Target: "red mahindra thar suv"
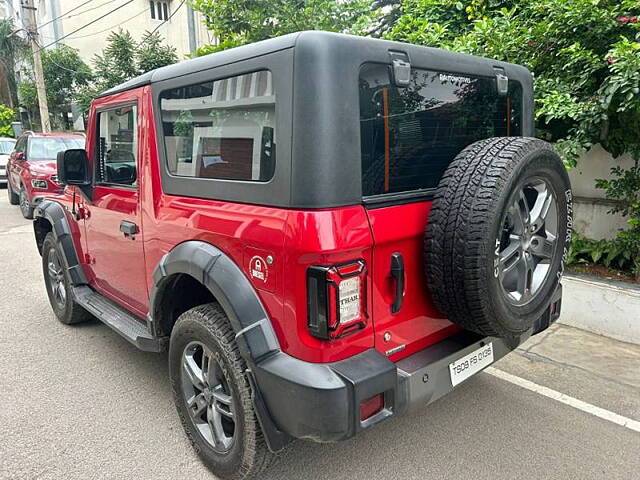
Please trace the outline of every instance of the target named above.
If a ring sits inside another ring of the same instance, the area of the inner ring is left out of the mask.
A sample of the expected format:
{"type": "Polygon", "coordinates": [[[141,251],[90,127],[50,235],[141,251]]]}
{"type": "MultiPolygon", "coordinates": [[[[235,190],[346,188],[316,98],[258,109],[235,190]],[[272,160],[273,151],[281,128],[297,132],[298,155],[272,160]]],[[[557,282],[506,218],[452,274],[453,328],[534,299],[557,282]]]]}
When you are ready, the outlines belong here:
{"type": "Polygon", "coordinates": [[[62,193],[62,188],[57,179],[57,166],[56,161],[58,152],[68,149],[84,148],[85,139],[82,134],[62,133],[39,133],[27,132],[17,139],[14,150],[10,156],[6,167],[7,177],[7,192],[10,204],[19,205],[23,216],[28,219],[33,218],[34,207],[38,205],[47,195],[62,193]]]}
{"type": "Polygon", "coordinates": [[[59,183],[66,185],[63,196],[40,203],[33,222],[50,302],[58,320],[69,325],[95,316],[142,350],[168,352],[171,382],[179,417],[198,454],[217,476],[238,479],[258,474],[293,438],[327,442],[343,440],[388,419],[432,402],[554,322],[560,313],[562,273],[571,231],[571,190],[563,164],[548,144],[533,138],[532,77],[525,67],[401,43],[319,32],[302,32],[205,56],[153,71],[105,92],[91,104],[86,149],[71,149],[58,155],[59,183]]]}

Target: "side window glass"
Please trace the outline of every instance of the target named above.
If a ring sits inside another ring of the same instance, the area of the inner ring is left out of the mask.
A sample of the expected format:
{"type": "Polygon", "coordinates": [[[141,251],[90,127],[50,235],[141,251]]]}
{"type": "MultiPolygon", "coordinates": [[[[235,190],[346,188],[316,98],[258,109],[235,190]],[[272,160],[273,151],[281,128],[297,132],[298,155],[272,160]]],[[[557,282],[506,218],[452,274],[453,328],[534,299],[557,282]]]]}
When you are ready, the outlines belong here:
{"type": "Polygon", "coordinates": [[[160,105],[166,154],[169,172],[177,176],[262,182],[270,180],[274,174],[276,153],[275,112],[276,98],[270,71],[259,71],[228,78],[164,91],[160,97],[160,105]]]}
{"type": "Polygon", "coordinates": [[[21,137],[17,142],[15,146],[15,151],[18,152],[25,152],[26,137],[21,137]]]}
{"type": "Polygon", "coordinates": [[[96,169],[95,175],[97,184],[102,184],[126,186],[137,186],[137,161],[138,143],[137,120],[137,108],[134,104],[104,111],[98,113],[98,137],[96,169]]]}

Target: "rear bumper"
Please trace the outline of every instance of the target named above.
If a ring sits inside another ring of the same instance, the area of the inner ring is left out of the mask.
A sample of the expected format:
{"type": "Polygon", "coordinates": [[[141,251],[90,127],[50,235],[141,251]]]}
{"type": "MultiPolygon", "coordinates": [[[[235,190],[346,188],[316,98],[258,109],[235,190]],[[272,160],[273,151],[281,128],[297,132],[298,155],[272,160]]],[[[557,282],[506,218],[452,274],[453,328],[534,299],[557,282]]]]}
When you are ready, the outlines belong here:
{"type": "Polygon", "coordinates": [[[531,330],[518,337],[508,339],[482,336],[464,331],[395,363],[390,361],[374,348],[342,361],[328,364],[317,364],[301,361],[281,352],[269,357],[256,365],[253,373],[263,401],[271,420],[267,425],[263,421],[263,429],[275,428],[278,432],[265,432],[268,438],[285,433],[292,437],[324,442],[344,440],[390,417],[401,415],[414,408],[427,405],[450,392],[453,388],[450,378],[449,364],[491,342],[493,346],[494,361],[500,359],[534,334],[545,329],[559,317],[562,290],[560,286],[555,295],[552,308],[546,315],[539,319],[531,330]],[[361,422],[359,409],[362,401],[380,393],[384,393],[384,409],[370,418],[361,422]]]}

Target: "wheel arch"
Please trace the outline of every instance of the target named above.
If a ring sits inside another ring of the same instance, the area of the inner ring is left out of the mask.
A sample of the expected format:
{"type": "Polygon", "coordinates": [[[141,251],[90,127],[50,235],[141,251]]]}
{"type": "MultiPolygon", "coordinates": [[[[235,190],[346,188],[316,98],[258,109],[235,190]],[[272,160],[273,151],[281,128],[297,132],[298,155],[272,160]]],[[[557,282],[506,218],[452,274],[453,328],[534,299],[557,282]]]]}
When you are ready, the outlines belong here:
{"type": "Polygon", "coordinates": [[[42,254],[42,245],[47,234],[52,232],[63,253],[66,266],[73,286],[87,284],[87,278],[80,264],[73,240],[72,232],[63,206],[57,202],[45,199],[38,206],[35,210],[33,223],[36,242],[40,254],[42,254]]]}
{"type": "MultiPolygon", "coordinates": [[[[168,335],[173,325],[173,318],[167,323],[167,315],[171,315],[167,300],[177,283],[191,285],[197,289],[197,285],[204,287],[214,301],[218,302],[226,314],[235,332],[240,351],[250,365],[270,354],[281,349],[268,315],[255,290],[236,263],[222,251],[211,244],[202,241],[190,240],[178,245],[162,257],[153,273],[153,284],[150,294],[150,322],[157,335],[168,335]]],[[[195,293],[196,297],[205,295],[201,290],[195,293]]],[[[204,298],[198,303],[207,303],[204,298]]]]}

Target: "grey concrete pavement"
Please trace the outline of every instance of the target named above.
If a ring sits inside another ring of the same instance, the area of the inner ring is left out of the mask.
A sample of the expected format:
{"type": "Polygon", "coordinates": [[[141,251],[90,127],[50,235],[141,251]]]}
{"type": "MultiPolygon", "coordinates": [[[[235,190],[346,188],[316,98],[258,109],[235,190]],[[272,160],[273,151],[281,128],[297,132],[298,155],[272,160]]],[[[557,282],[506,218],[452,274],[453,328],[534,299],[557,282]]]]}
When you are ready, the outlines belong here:
{"type": "MultiPolygon", "coordinates": [[[[48,304],[30,222],[22,219],[17,208],[8,205],[5,191],[0,191],[0,479],[203,479],[213,478],[199,462],[185,439],[172,403],[167,378],[166,356],[140,352],[98,321],[70,328],[57,322],[48,304]]],[[[357,438],[340,444],[324,445],[301,442],[293,444],[279,464],[264,475],[264,479],[452,479],[482,478],[505,479],[628,479],[640,477],[640,434],[493,377],[483,372],[459,386],[452,394],[412,415],[386,422],[357,438]]],[[[532,338],[522,349],[497,363],[495,367],[636,420],[640,420],[640,348],[558,325],[548,333],[532,338]]]]}

